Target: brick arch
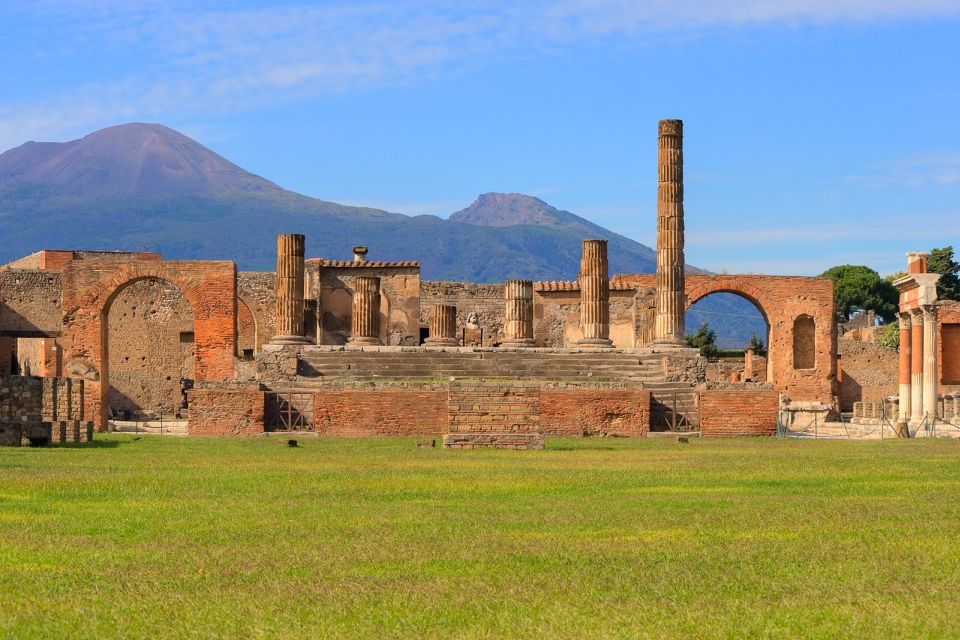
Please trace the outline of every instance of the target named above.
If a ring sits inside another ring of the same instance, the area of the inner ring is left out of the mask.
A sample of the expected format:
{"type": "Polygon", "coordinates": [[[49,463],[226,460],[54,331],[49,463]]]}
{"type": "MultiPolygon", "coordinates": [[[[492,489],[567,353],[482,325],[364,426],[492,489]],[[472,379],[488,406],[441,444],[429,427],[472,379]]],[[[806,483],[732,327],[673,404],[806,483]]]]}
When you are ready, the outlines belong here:
{"type": "MultiPolygon", "coordinates": [[[[230,380],[234,375],[234,356],[236,349],[236,266],[230,261],[164,261],[135,254],[113,257],[108,254],[104,258],[73,261],[63,271],[64,361],[79,360],[89,363],[99,376],[103,374],[106,361],[106,314],[112,302],[123,289],[137,281],[152,278],[166,281],[177,287],[193,308],[195,333],[195,376],[197,380],[230,380]]],[[[87,397],[87,409],[99,428],[106,427],[106,404],[107,384],[99,380],[94,383],[87,397]]]]}
{"type": "Polygon", "coordinates": [[[687,302],[687,309],[700,300],[715,293],[728,293],[737,295],[751,302],[761,313],[768,325],[770,324],[769,314],[766,308],[774,305],[759,288],[748,283],[726,282],[728,283],[709,283],[695,284],[686,288],[687,302]]]}

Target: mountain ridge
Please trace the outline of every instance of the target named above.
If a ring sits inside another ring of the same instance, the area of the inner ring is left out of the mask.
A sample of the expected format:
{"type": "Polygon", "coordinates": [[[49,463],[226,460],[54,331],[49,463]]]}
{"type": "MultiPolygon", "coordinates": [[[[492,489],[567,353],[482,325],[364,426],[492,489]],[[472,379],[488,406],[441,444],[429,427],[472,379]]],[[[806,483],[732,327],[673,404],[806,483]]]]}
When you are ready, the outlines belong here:
{"type": "Polygon", "coordinates": [[[573,280],[577,275],[583,238],[608,239],[610,273],[649,273],[655,271],[655,250],[534,197],[522,194],[486,193],[447,219],[427,215],[413,216],[319,200],[287,190],[244,169],[183,134],[159,124],[133,123],[105,128],[69,142],[28,142],[0,155],[0,265],[45,248],[156,251],[169,259],[233,259],[242,270],[272,270],[275,262],[275,236],[280,233],[304,233],[309,256],[350,259],[352,245],[369,245],[371,260],[421,260],[423,279],[487,283],[519,278],[538,280],[573,280]]]}

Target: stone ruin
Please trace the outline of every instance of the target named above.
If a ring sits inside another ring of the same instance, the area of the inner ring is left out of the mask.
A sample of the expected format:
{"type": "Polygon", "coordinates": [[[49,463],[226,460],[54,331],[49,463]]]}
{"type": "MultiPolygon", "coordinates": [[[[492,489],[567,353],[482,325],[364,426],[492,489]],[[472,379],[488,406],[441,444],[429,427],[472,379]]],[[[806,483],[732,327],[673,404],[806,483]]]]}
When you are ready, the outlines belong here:
{"type": "MultiPolygon", "coordinates": [[[[88,421],[101,432],[120,419],[186,419],[192,435],[243,435],[302,430],[331,435],[443,435],[448,446],[539,447],[547,435],[645,436],[650,431],[698,430],[704,435],[766,435],[774,433],[778,408],[810,408],[834,413],[838,410],[837,337],[831,280],[821,277],[687,274],[684,258],[682,122],[668,119],[659,126],[657,274],[609,274],[606,240],[584,239],[580,273],[568,282],[513,280],[500,284],[422,281],[419,261],[370,261],[368,247],[355,247],[353,260],[308,259],[303,235],[279,236],[276,273],[238,272],[233,262],[164,260],[158,254],[46,250],[0,268],[0,377],[15,374],[70,380],[83,388],[82,414],[70,413],[66,422],[88,421]],[[684,313],[691,304],[715,292],[737,293],[757,306],[768,323],[768,356],[730,364],[709,363],[684,343],[684,313]]],[[[904,334],[915,348],[906,380],[901,380],[900,407],[907,398],[927,412],[936,401],[936,363],[927,358],[938,333],[927,334],[937,303],[928,299],[929,277],[916,270],[899,284],[906,297],[901,309],[925,329],[904,334]]],[[[960,350],[952,329],[943,329],[943,348],[960,350]]],[[[17,390],[3,406],[29,404],[17,390]]]]}

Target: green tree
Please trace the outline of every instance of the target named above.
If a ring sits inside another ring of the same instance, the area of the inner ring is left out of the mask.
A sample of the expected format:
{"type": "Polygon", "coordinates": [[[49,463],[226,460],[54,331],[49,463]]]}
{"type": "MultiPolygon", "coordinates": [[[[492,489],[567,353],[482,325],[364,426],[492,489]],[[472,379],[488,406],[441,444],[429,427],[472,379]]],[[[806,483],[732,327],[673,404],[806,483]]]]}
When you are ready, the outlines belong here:
{"type": "Polygon", "coordinates": [[[953,300],[960,300],[960,279],[958,275],[960,271],[960,266],[955,259],[953,246],[931,249],[927,263],[928,271],[932,273],[940,273],[941,277],[937,284],[938,299],[953,300]]]}
{"type": "Polygon", "coordinates": [[[710,329],[707,323],[703,322],[700,326],[695,334],[686,336],[686,341],[689,346],[700,349],[701,354],[705,357],[716,357],[718,353],[716,342],[716,333],[710,329]]]}
{"type": "Polygon", "coordinates": [[[900,339],[899,322],[895,321],[884,326],[878,338],[879,344],[894,349],[899,350],[900,344],[900,339]]]}
{"type": "Polygon", "coordinates": [[[899,304],[899,292],[891,283],[881,278],[877,272],[863,265],[841,265],[827,270],[821,275],[830,278],[834,285],[834,296],[837,315],[840,320],[847,321],[855,310],[872,310],[886,322],[892,321],[897,313],[899,304]]]}
{"type": "Polygon", "coordinates": [[[756,334],[752,334],[747,346],[748,349],[752,349],[756,355],[761,356],[766,356],[766,348],[763,339],[759,338],[756,334]]]}

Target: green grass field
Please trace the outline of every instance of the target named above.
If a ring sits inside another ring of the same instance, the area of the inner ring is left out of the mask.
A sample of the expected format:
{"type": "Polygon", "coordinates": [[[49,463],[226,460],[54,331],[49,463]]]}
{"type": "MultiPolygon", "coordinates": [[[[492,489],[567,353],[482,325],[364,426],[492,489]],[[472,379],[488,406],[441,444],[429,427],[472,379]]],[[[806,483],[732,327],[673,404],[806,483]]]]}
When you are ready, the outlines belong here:
{"type": "Polygon", "coordinates": [[[0,636],[21,638],[196,637],[522,638],[753,637],[960,637],[960,446],[957,441],[798,442],[763,439],[699,440],[686,445],[666,440],[551,440],[542,452],[417,450],[410,439],[309,439],[290,449],[282,439],[186,439],[100,435],[93,447],[0,449],[0,636]]]}

